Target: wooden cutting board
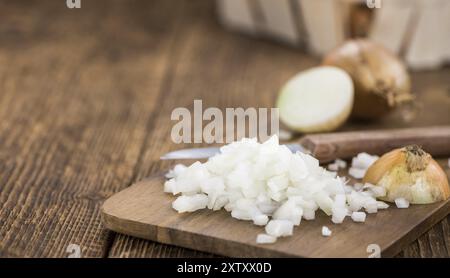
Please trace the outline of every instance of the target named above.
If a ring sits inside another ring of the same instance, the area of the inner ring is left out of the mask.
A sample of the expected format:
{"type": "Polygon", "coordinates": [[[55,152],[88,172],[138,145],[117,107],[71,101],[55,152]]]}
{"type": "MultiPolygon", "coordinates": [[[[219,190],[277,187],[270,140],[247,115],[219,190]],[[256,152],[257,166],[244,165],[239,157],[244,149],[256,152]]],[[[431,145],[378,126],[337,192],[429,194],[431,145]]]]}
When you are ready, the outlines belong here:
{"type": "Polygon", "coordinates": [[[413,205],[406,209],[398,209],[392,204],[388,210],[383,210],[375,214],[368,214],[365,223],[355,223],[348,216],[343,223],[338,225],[332,223],[331,218],[320,212],[316,213],[316,219],[312,221],[303,220],[299,227],[295,227],[293,236],[278,239],[275,244],[256,244],[256,235],[264,232],[264,227],[255,226],[249,221],[240,221],[233,218],[225,210],[217,211],[204,210],[191,213],[179,214],[171,208],[171,203],[176,198],[163,192],[164,177],[160,176],[141,181],[114,195],[105,202],[102,209],[103,220],[107,228],[116,232],[164,243],[232,257],[367,257],[374,252],[367,249],[374,244],[379,245],[382,258],[396,255],[403,248],[444,217],[450,213],[450,199],[444,202],[428,205],[413,205]],[[322,237],[321,228],[325,225],[332,230],[332,237],[322,237]]]}

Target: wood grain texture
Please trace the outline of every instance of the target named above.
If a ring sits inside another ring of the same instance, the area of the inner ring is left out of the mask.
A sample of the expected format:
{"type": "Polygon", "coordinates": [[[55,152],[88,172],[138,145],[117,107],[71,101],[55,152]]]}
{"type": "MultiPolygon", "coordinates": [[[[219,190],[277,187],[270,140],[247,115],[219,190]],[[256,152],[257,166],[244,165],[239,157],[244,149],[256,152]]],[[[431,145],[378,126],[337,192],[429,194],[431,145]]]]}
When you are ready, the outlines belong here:
{"type": "Polygon", "coordinates": [[[174,34],[166,37],[164,28],[154,30],[152,36],[147,35],[148,30],[140,21],[158,16],[150,6],[144,6],[141,12],[137,9],[106,1],[85,3],[86,12],[78,13],[68,10],[62,1],[29,2],[18,4],[1,3],[1,37],[3,42],[0,47],[1,105],[0,113],[1,169],[1,190],[0,249],[7,254],[23,257],[54,257],[67,256],[66,249],[69,244],[79,244],[84,257],[106,256],[113,235],[105,230],[100,220],[99,209],[102,202],[106,197],[131,183],[146,135],[149,118],[156,105],[169,63],[170,49],[174,34]],[[145,51],[150,44],[152,52],[145,51]]]}
{"type": "MultiPolygon", "coordinates": [[[[256,244],[256,235],[264,232],[264,228],[255,226],[251,221],[241,221],[231,218],[228,212],[222,210],[218,211],[204,210],[191,213],[179,214],[173,210],[171,204],[175,198],[169,194],[162,192],[164,177],[153,177],[137,183],[107,199],[102,208],[102,214],[106,227],[120,233],[161,242],[232,257],[368,257],[367,248],[370,244],[380,245],[382,258],[396,255],[406,245],[411,242],[450,212],[450,200],[428,205],[413,205],[406,210],[393,207],[368,215],[364,224],[356,223],[347,218],[342,225],[333,225],[330,218],[323,213],[317,213],[315,221],[302,221],[299,227],[295,227],[293,236],[279,239],[275,244],[256,244]],[[321,226],[329,226],[333,232],[332,237],[326,238],[321,235],[321,226]]],[[[434,239],[430,254],[442,254],[442,249],[438,243],[442,236],[438,239],[434,239]]]]}
{"type": "Polygon", "coordinates": [[[336,158],[349,159],[355,156],[363,150],[368,153],[375,155],[382,155],[394,149],[413,144],[421,146],[427,152],[436,157],[445,157],[450,156],[450,124],[444,126],[422,127],[395,129],[360,131],[353,131],[308,135],[300,139],[300,143],[310,151],[321,162],[329,162],[335,160],[336,158]]]}
{"type": "MultiPolygon", "coordinates": [[[[212,256],[208,254],[120,235],[107,231],[101,223],[100,206],[105,199],[136,181],[169,168],[173,164],[157,160],[162,153],[185,146],[175,145],[169,139],[171,126],[170,113],[174,107],[192,107],[193,99],[203,99],[204,106],[229,107],[271,107],[280,86],[295,73],[316,64],[316,60],[296,50],[262,40],[256,40],[226,31],[217,24],[214,12],[214,1],[204,0],[107,0],[85,1],[81,9],[69,10],[60,0],[0,0],[0,257],[65,257],[67,244],[80,244],[83,257],[113,256],[146,257],[190,256],[212,256]]],[[[420,117],[410,123],[404,123],[396,113],[376,123],[350,122],[342,130],[373,129],[450,124],[450,68],[438,71],[413,74],[413,87],[422,102],[423,109],[420,117]]],[[[406,256],[449,256],[450,244],[449,216],[399,255],[406,256]]]]}

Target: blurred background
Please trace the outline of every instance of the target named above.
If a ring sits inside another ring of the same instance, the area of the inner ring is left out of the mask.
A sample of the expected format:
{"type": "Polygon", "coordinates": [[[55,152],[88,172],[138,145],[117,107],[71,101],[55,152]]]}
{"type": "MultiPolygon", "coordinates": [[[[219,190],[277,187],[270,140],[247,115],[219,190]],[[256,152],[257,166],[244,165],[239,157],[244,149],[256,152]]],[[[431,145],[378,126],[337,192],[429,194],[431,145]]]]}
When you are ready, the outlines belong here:
{"type": "Polygon", "coordinates": [[[383,45],[391,51],[404,59],[410,68],[420,70],[437,68],[450,62],[450,32],[449,27],[450,3],[445,0],[335,0],[283,0],[279,1],[265,0],[217,0],[219,15],[223,24],[231,29],[258,36],[270,38],[288,44],[301,47],[316,55],[324,55],[350,38],[366,38],[383,45]]]}
{"type": "MultiPolygon", "coordinates": [[[[158,160],[161,154],[184,146],[175,144],[169,140],[173,123],[170,119],[171,111],[178,106],[192,108],[194,99],[203,99],[203,107],[273,107],[279,90],[296,73],[320,64],[323,54],[352,37],[366,37],[384,44],[401,58],[411,71],[412,89],[421,104],[420,114],[412,121],[405,121],[396,112],[372,122],[348,121],[340,130],[393,128],[450,124],[450,70],[448,63],[450,46],[449,1],[406,1],[382,0],[380,9],[377,1],[366,2],[337,0],[292,1],[268,0],[80,0],[81,8],[68,8],[66,0],[0,0],[0,204],[1,208],[0,227],[0,254],[4,256],[66,256],[65,249],[69,243],[81,244],[83,256],[194,256],[194,251],[144,241],[106,231],[101,223],[100,208],[103,200],[139,179],[168,169],[169,163],[158,160]]],[[[434,241],[421,244],[420,255],[418,242],[404,256],[432,256],[431,251],[442,245],[444,236],[438,236],[434,241]]]]}

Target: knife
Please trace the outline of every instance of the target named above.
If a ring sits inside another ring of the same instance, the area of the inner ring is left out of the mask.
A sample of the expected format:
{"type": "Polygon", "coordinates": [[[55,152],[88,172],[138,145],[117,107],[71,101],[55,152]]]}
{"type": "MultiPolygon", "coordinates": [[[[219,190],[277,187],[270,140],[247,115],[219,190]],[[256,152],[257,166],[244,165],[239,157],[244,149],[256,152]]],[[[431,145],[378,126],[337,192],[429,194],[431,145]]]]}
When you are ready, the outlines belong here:
{"type": "MultiPolygon", "coordinates": [[[[399,148],[407,145],[414,144],[421,146],[427,152],[434,156],[450,156],[450,126],[435,126],[431,127],[427,127],[396,129],[342,132],[307,135],[299,139],[298,143],[285,144],[292,152],[302,152],[309,153],[318,159],[322,163],[330,162],[337,158],[346,159],[356,156],[359,152],[366,152],[373,155],[381,155],[395,148],[399,148]]],[[[164,154],[161,159],[165,160],[182,159],[205,159],[220,153],[220,147],[208,147],[204,148],[195,148],[178,150],[164,154]]]]}

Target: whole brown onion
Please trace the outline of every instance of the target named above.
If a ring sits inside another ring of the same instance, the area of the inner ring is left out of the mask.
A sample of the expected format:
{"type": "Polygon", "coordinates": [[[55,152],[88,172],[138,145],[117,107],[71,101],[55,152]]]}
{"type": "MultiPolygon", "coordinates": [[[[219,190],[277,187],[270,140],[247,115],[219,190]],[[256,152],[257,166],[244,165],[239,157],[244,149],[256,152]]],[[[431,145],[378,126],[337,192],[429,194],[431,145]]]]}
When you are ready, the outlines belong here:
{"type": "Polygon", "coordinates": [[[355,96],[352,114],[355,118],[366,119],[375,119],[385,115],[401,104],[410,103],[415,98],[411,93],[411,84],[410,77],[403,63],[392,53],[382,46],[368,40],[362,39],[350,40],[328,54],[323,60],[323,64],[339,67],[346,71],[351,77],[353,81],[355,90],[355,96]]]}

